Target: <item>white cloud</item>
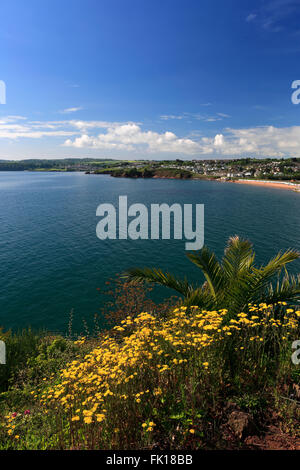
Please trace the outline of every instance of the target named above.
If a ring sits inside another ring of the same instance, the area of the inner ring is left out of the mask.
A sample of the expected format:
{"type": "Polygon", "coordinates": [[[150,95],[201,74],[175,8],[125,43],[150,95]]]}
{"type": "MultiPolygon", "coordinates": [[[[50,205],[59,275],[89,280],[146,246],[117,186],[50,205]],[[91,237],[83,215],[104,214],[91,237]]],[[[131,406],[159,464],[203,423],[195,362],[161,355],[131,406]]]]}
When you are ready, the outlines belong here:
{"type": "MultiPolygon", "coordinates": [[[[207,122],[214,122],[222,119],[231,117],[230,115],[223,113],[219,113],[219,112],[214,116],[205,115],[198,113],[186,112],[181,113],[183,114],[175,115],[161,115],[160,118],[162,120],[175,120],[190,119],[201,120],[207,122]]],[[[207,104],[203,104],[200,106],[209,106],[212,104],[210,103],[205,103],[207,104]]]]}
{"type": "Polygon", "coordinates": [[[201,151],[210,151],[212,144],[217,148],[217,154],[227,156],[252,155],[260,157],[273,157],[300,156],[300,126],[295,126],[283,128],[278,128],[271,126],[266,126],[243,129],[233,129],[229,128],[224,131],[224,134],[217,134],[214,139],[202,138],[203,146],[201,151]]]}
{"type": "Polygon", "coordinates": [[[179,153],[187,155],[209,155],[213,153],[220,157],[227,156],[254,155],[260,157],[271,156],[275,157],[300,156],[300,125],[287,128],[276,128],[272,126],[258,127],[243,129],[234,129],[228,128],[213,137],[203,137],[197,140],[189,138],[180,138],[172,132],[159,133],[151,131],[144,131],[137,124],[131,123],[108,128],[106,133],[101,133],[96,136],[90,136],[86,133],[72,140],[68,139],[63,145],[80,148],[113,149],[130,151],[137,150],[143,150],[152,153],[179,153]]]}
{"type": "Polygon", "coordinates": [[[69,107],[71,108],[67,108],[58,112],[62,113],[60,114],[68,114],[72,113],[77,112],[83,109],[82,107],[69,107]]]}
{"type": "Polygon", "coordinates": [[[14,122],[21,120],[22,121],[27,120],[27,118],[22,116],[8,115],[10,116],[7,116],[0,118],[0,125],[9,123],[14,122]]]}
{"type": "Polygon", "coordinates": [[[89,130],[119,126],[121,123],[108,122],[102,121],[88,121],[72,120],[50,121],[30,121],[26,118],[22,116],[8,116],[0,118],[0,139],[3,138],[13,140],[21,138],[31,138],[36,139],[44,137],[74,136],[85,132],[89,130]]]}
{"type": "Polygon", "coordinates": [[[217,134],[214,139],[214,146],[216,147],[220,147],[224,145],[224,136],[221,134],[217,134]]]}
{"type": "Polygon", "coordinates": [[[152,152],[168,152],[175,153],[192,154],[197,152],[200,144],[188,138],[179,138],[173,133],[168,131],[160,134],[152,131],[142,131],[141,127],[134,123],[128,123],[114,127],[109,127],[106,133],[102,133],[95,136],[91,136],[84,134],[78,137],[73,140],[69,139],[63,144],[66,146],[71,146],[79,148],[109,149],[126,150],[126,151],[141,150],[152,152]]]}
{"type": "Polygon", "coordinates": [[[176,119],[180,120],[184,118],[184,116],[180,115],[161,115],[160,118],[162,120],[169,120],[176,119]]]}
{"type": "Polygon", "coordinates": [[[81,131],[85,131],[89,129],[105,128],[112,127],[116,127],[124,123],[117,122],[97,121],[91,121],[75,120],[66,121],[69,125],[74,127],[81,131]]]}
{"type": "Polygon", "coordinates": [[[65,129],[65,120],[63,125],[58,122],[51,122],[29,121],[25,117],[19,116],[8,116],[0,119],[0,138],[5,139],[16,140],[20,138],[27,138],[38,139],[47,136],[54,137],[64,137],[74,135],[74,130],[69,130],[65,129]]]}
{"type": "Polygon", "coordinates": [[[211,136],[203,136],[203,130],[196,129],[188,136],[181,137],[170,131],[159,132],[143,129],[141,123],[127,122],[127,123],[99,121],[64,120],[58,121],[31,121],[22,116],[8,116],[0,118],[0,139],[15,141],[21,139],[30,139],[59,138],[62,146],[79,149],[114,150],[127,152],[148,153],[156,157],[168,154],[173,155],[199,156],[233,157],[250,155],[260,157],[282,157],[293,156],[300,157],[300,126],[295,126],[279,128],[273,126],[255,127],[240,129],[227,128],[211,136]]]}

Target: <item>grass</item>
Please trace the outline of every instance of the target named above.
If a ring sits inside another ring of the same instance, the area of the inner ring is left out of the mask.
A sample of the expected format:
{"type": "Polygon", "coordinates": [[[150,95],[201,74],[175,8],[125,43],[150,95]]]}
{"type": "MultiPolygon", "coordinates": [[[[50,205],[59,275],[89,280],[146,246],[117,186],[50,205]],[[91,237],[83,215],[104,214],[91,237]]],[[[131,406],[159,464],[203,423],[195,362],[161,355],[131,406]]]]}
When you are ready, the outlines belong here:
{"type": "MultiPolygon", "coordinates": [[[[284,394],[287,398],[299,378],[299,368],[291,362],[291,343],[300,336],[299,323],[300,311],[279,303],[275,305],[249,305],[247,310],[230,319],[228,310],[208,311],[193,307],[172,308],[164,317],[144,312],[136,316],[128,315],[109,331],[94,338],[80,338],[76,341],[58,336],[25,334],[19,338],[19,351],[25,351],[24,355],[19,353],[17,363],[11,363],[9,376],[6,380],[7,388],[0,396],[0,449],[150,449],[154,447],[177,449],[195,449],[226,448],[230,445],[222,430],[226,422],[226,410],[232,401],[240,410],[251,414],[258,428],[263,423],[267,412],[271,409],[281,416],[287,431],[299,437],[299,409],[292,401],[280,399],[284,394]]],[[[8,335],[6,340],[17,342],[17,336],[8,335]]],[[[243,444],[239,439],[235,441],[237,448],[243,444]]]]}

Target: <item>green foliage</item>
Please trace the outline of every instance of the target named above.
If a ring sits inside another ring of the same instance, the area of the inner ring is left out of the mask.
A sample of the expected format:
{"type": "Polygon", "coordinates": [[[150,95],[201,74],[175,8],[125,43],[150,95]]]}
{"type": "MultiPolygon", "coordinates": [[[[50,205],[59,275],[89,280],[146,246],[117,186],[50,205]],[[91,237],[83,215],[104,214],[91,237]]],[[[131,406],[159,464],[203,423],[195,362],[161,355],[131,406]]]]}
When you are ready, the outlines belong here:
{"type": "Polygon", "coordinates": [[[26,373],[27,379],[31,384],[38,383],[42,377],[49,377],[55,373],[74,357],[78,349],[72,342],[62,337],[56,337],[54,340],[51,336],[50,338],[45,338],[39,345],[36,355],[29,358],[27,362],[26,373]]]}
{"type": "Polygon", "coordinates": [[[195,305],[211,309],[226,308],[230,310],[230,316],[247,309],[249,303],[273,303],[281,301],[295,302],[300,299],[300,276],[296,277],[287,275],[286,265],[299,258],[299,253],[290,249],[284,253],[279,253],[264,266],[256,267],[254,263],[255,259],[255,253],[250,242],[236,236],[230,238],[221,263],[217,260],[216,255],[206,247],[196,253],[187,254],[188,258],[201,270],[205,277],[206,281],[202,286],[195,286],[186,280],[179,280],[169,273],[165,273],[158,268],[146,269],[133,268],[128,271],[126,276],[129,281],[144,281],[157,284],[171,288],[182,295],[184,305],[189,306],[195,305]],[[275,276],[279,276],[284,268],[286,276],[274,286],[271,282],[275,276]]]}
{"type": "MultiPolygon", "coordinates": [[[[95,369],[81,369],[82,363],[91,364],[92,349],[101,347],[101,338],[88,342],[83,339],[75,343],[60,336],[45,336],[40,339],[36,354],[28,358],[24,370],[19,370],[10,389],[0,395],[0,449],[36,450],[65,449],[112,449],[151,448],[156,445],[174,449],[188,449],[226,447],[219,427],[227,418],[226,411],[229,405],[252,415],[258,427],[264,421],[268,410],[281,410],[277,401],[281,397],[283,383],[292,390],[299,377],[290,359],[292,340],[298,337],[299,331],[293,312],[289,330],[286,326],[288,317],[286,311],[282,321],[277,323],[278,327],[272,326],[274,309],[261,305],[248,314],[242,313],[228,325],[221,323],[214,329],[216,335],[223,330],[222,341],[213,341],[205,348],[198,345],[190,350],[185,342],[178,346],[178,341],[184,338],[191,341],[199,320],[198,310],[182,308],[169,313],[167,319],[156,318],[152,333],[141,349],[142,356],[155,337],[158,341],[156,347],[163,348],[164,355],[158,356],[158,362],[170,366],[169,371],[158,373],[156,361],[150,367],[139,361],[126,372],[132,374],[130,382],[120,381],[116,389],[111,381],[112,396],[106,396],[104,405],[107,412],[107,422],[90,424],[71,420],[74,414],[70,408],[64,409],[47,401],[46,396],[53,394],[61,382],[60,370],[64,368],[69,383],[63,395],[67,393],[74,397],[74,410],[81,407],[80,396],[96,377],[101,363],[102,353],[94,363],[95,369]],[[70,364],[75,358],[79,366],[86,379],[84,390],[71,389],[76,380],[70,364]],[[259,311],[263,314],[260,323],[250,319],[254,313],[258,319],[259,311]],[[164,339],[164,331],[169,331],[167,337],[174,336],[169,345],[164,339]],[[285,339],[282,328],[286,328],[292,336],[285,339]],[[166,330],[166,322],[175,329],[166,330]],[[186,362],[178,362],[184,353],[186,362]],[[252,335],[256,335],[256,341],[251,341],[252,335]],[[269,322],[267,327],[263,317],[269,322]],[[159,330],[163,336],[159,339],[159,330]],[[124,393],[128,399],[123,400],[124,393]]],[[[122,334],[111,342],[111,352],[115,351],[124,341],[130,349],[130,336],[135,328],[146,331],[148,324],[133,315],[132,322],[135,326],[129,326],[128,332],[123,328],[122,334]]],[[[291,400],[285,406],[286,425],[296,436],[299,414],[291,400]],[[293,404],[292,410],[287,406],[293,404]]],[[[215,318],[226,313],[206,312],[207,318],[212,314],[215,318]]],[[[91,405],[84,403],[84,409],[89,409],[91,405]]],[[[116,376],[122,378],[119,369],[116,376]]]]}
{"type": "MultiPolygon", "coordinates": [[[[25,330],[21,332],[13,334],[11,332],[4,334],[7,352],[7,365],[0,365],[0,375],[2,387],[0,390],[0,409],[31,406],[32,400],[31,389],[43,383],[43,379],[49,380],[50,377],[54,377],[67,363],[75,358],[78,354],[79,348],[71,341],[59,336],[51,336],[44,333],[35,333],[30,330],[25,330]]],[[[84,354],[83,349],[80,354],[84,354]]]]}
{"type": "Polygon", "coordinates": [[[25,329],[20,332],[14,333],[10,331],[6,333],[0,330],[0,340],[4,340],[6,347],[6,365],[0,365],[0,392],[7,390],[11,382],[18,373],[21,370],[25,367],[29,358],[33,357],[38,353],[39,345],[44,333],[38,333],[34,332],[30,329],[25,329]]]}
{"type": "MultiPolygon", "coordinates": [[[[291,343],[299,337],[299,312],[280,304],[268,307],[263,301],[273,299],[281,301],[299,298],[299,281],[286,277],[273,285],[271,281],[286,265],[298,257],[298,253],[291,251],[280,253],[264,266],[255,267],[255,254],[249,242],[235,237],[230,239],[221,262],[208,248],[188,255],[190,260],[204,272],[205,284],[198,287],[158,269],[136,270],[131,282],[108,288],[113,298],[107,305],[114,329],[74,342],[70,338],[27,330],[17,333],[0,333],[7,346],[8,354],[8,366],[0,366],[0,376],[3,386],[0,396],[0,450],[101,449],[151,449],[155,446],[175,449],[232,448],[232,441],[227,442],[220,429],[228,420],[228,409],[236,408],[252,415],[258,432],[262,430],[270,413],[279,416],[281,425],[295,436],[299,437],[299,407],[294,399],[300,379],[299,368],[291,362],[291,343]],[[165,309],[146,300],[137,281],[146,280],[170,287],[183,296],[186,306],[170,310],[170,302],[165,309]],[[94,400],[99,400],[96,416],[105,407],[105,420],[89,423],[83,420],[84,413],[91,408],[94,400]],[[207,335],[213,335],[214,340],[205,344],[201,343],[207,335]],[[203,309],[188,308],[189,305],[200,305],[203,309]],[[252,298],[257,305],[247,307],[252,298]],[[56,392],[60,390],[64,382],[62,394],[57,397],[56,392]],[[152,313],[139,315],[140,311],[152,313]],[[230,307],[227,315],[225,305],[230,307]],[[203,336],[198,336],[203,327],[203,336]],[[103,346],[106,340],[110,346],[103,346]],[[106,388],[110,393],[103,393],[106,388]]],[[[237,439],[233,444],[239,448],[244,444],[237,439]]]]}
{"type": "Polygon", "coordinates": [[[233,396],[233,400],[244,412],[249,412],[253,415],[255,415],[263,412],[266,408],[268,404],[268,397],[264,394],[260,392],[259,392],[251,394],[247,393],[246,393],[240,396],[234,397],[233,396]]]}

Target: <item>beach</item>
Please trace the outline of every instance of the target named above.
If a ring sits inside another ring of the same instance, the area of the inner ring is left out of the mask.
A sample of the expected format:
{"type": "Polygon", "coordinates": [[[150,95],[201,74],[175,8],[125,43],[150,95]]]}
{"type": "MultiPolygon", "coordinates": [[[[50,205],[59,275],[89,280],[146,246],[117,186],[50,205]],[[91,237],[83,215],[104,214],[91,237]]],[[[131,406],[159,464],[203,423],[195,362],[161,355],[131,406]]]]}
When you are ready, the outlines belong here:
{"type": "Polygon", "coordinates": [[[283,181],[278,182],[274,181],[254,180],[237,180],[232,182],[239,184],[247,184],[259,186],[265,186],[277,188],[287,189],[292,190],[298,192],[300,192],[300,184],[288,182],[281,182],[283,181]]]}

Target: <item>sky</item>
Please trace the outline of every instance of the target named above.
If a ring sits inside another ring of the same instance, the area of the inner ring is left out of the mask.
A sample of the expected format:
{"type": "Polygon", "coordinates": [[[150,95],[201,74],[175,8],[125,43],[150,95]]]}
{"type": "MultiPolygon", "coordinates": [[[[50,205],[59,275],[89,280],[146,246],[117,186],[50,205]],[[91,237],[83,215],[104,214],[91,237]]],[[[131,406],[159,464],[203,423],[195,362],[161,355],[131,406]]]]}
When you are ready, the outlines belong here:
{"type": "Polygon", "coordinates": [[[0,159],[88,157],[127,159],[192,159],[254,157],[300,157],[300,104],[292,103],[292,83],[300,78],[300,0],[42,0],[1,0],[0,59],[0,159]]]}

